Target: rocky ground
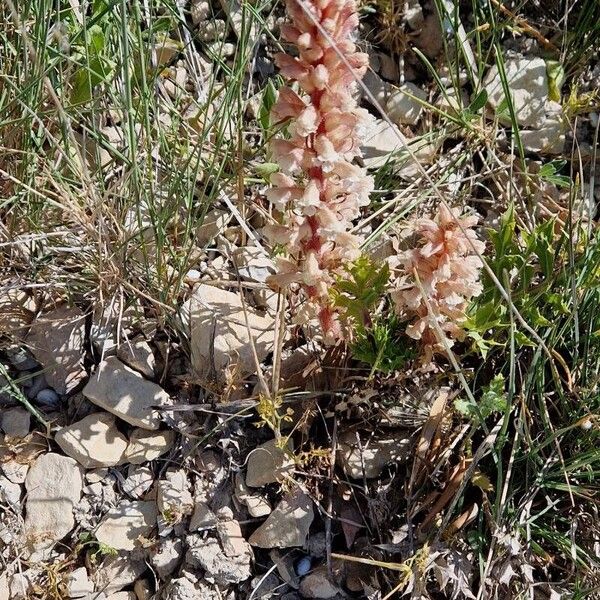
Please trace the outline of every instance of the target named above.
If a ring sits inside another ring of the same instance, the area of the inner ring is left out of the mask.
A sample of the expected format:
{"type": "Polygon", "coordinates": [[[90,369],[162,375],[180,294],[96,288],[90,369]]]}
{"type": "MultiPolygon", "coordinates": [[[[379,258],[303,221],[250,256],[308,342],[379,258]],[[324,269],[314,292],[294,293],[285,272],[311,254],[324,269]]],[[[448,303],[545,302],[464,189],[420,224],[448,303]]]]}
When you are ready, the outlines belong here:
{"type": "MultiPolygon", "coordinates": [[[[235,200],[235,179],[214,197],[185,252],[188,261],[176,294],[152,298],[151,287],[110,287],[108,267],[94,292],[51,287],[54,267],[71,245],[85,255],[76,227],[55,246],[51,237],[38,243],[23,233],[8,236],[10,251],[4,258],[0,291],[0,600],[49,599],[128,600],[383,598],[403,580],[414,598],[474,598],[472,581],[480,575],[472,545],[450,539],[489,508],[485,479],[473,484],[457,515],[448,509],[463,480],[471,479],[471,456],[456,458],[467,428],[449,408],[461,387],[441,369],[424,373],[410,364],[400,372],[377,374],[337,349],[324,348],[317,333],[294,327],[284,299],[265,284],[275,267],[259,231],[268,218],[261,203],[266,185],[256,176],[242,191],[247,207],[235,200]],[[403,577],[418,563],[424,582],[435,582],[432,597],[403,577]],[[35,275],[21,266],[35,264],[35,275]]],[[[519,179],[524,163],[536,174],[545,162],[566,156],[574,146],[582,163],[582,181],[588,182],[598,131],[598,109],[566,115],[569,106],[556,97],[540,39],[552,33],[548,20],[529,10],[537,37],[525,29],[502,38],[503,74],[494,63],[475,75],[488,94],[479,108],[466,90],[478,66],[470,56],[457,74],[444,65],[446,37],[434,1],[409,1],[398,18],[404,46],[399,56],[380,35],[381,23],[365,8],[360,32],[372,60],[360,100],[376,117],[374,129],[364,141],[364,164],[378,177],[378,203],[356,227],[371,242],[369,255],[382,262],[403,244],[396,222],[412,207],[426,180],[402,149],[405,137],[429,176],[440,180],[442,193],[470,202],[488,225],[495,226],[511,195],[525,188],[519,179]],[[503,93],[503,78],[509,84],[524,157],[520,162],[503,93]],[[422,56],[436,65],[436,81],[423,65],[422,56]],[[470,130],[461,127],[479,111],[481,120],[470,130]],[[394,165],[392,188],[386,181],[391,160],[394,165]],[[463,154],[472,162],[455,165],[463,154]]],[[[227,69],[215,67],[219,60],[230,66],[244,30],[240,5],[195,0],[181,4],[186,28],[173,29],[154,50],[166,118],[175,107],[189,128],[198,125],[197,102],[208,115],[224,100],[222,88],[205,104],[214,83],[227,84],[227,69]],[[197,45],[181,50],[190,34],[197,45]]],[[[275,69],[271,57],[276,44],[264,31],[277,32],[283,12],[263,6],[264,28],[255,31],[257,47],[243,108],[248,160],[252,168],[264,90],[275,69]]],[[[80,139],[81,149],[108,182],[120,170],[118,154],[129,147],[124,123],[107,110],[100,132],[105,143],[80,139]]],[[[591,221],[600,192],[586,183],[578,206],[556,179],[538,179],[536,214],[563,218],[572,210],[591,221]]],[[[533,568],[552,569],[515,561],[522,546],[507,534],[498,542],[506,551],[492,569],[499,586],[532,581],[533,568]]],[[[154,226],[149,215],[127,212],[122,240],[145,236],[154,226]]],[[[595,58],[578,75],[580,95],[600,87],[600,65],[595,58]]],[[[535,597],[560,598],[561,584],[538,586],[535,597]]],[[[427,193],[418,211],[426,213],[435,200],[427,193]]],[[[144,252],[157,254],[156,240],[148,239],[144,252]]],[[[67,259],[65,273],[78,274],[67,259]]]]}

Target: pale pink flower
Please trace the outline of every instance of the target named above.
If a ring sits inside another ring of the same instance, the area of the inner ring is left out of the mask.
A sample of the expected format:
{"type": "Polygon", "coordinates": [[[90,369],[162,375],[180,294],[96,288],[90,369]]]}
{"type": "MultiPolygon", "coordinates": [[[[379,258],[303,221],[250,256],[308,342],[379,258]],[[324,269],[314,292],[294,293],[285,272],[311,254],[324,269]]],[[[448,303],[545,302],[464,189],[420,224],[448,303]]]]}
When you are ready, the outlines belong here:
{"type": "Polygon", "coordinates": [[[479,280],[482,264],[478,254],[482,253],[485,247],[472,228],[477,222],[477,216],[460,216],[460,209],[449,209],[441,204],[435,218],[421,218],[408,225],[418,238],[418,247],[402,252],[391,261],[392,267],[396,267],[397,277],[392,295],[396,309],[400,316],[411,321],[405,330],[408,336],[421,342],[424,352],[422,359],[424,363],[430,363],[434,354],[446,354],[455,341],[464,339],[465,333],[461,326],[465,319],[465,313],[470,301],[481,293],[482,287],[479,280]]]}
{"type": "Polygon", "coordinates": [[[272,283],[281,287],[299,283],[305,297],[304,306],[296,313],[296,321],[304,324],[317,319],[320,323],[326,342],[341,340],[344,327],[330,293],[337,278],[346,276],[345,267],[359,256],[360,238],[349,233],[351,222],[359,216],[360,208],[368,204],[374,181],[363,170],[351,162],[360,152],[360,142],[372,120],[366,110],[357,108],[355,97],[356,79],[363,76],[368,66],[368,55],[357,52],[353,41],[358,23],[355,0],[304,0],[302,5],[296,0],[285,0],[290,22],[281,27],[282,38],[297,47],[298,56],[278,53],[274,58],[282,76],[299,85],[299,92],[284,86],[272,110],[272,121],[283,126],[288,136],[271,141],[272,158],[280,165],[281,173],[273,175],[267,198],[282,215],[282,224],[268,226],[265,231],[272,243],[286,246],[288,257],[277,261],[279,272],[270,279],[272,283]]]}

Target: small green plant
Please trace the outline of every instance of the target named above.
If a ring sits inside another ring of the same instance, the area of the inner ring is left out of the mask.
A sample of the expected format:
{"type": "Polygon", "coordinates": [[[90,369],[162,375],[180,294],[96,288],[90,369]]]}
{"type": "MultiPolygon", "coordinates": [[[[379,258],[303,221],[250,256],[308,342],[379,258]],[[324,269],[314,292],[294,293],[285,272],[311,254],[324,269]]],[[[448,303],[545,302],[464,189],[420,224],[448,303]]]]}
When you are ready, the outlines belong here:
{"type": "Polygon", "coordinates": [[[479,423],[495,413],[504,413],[507,409],[507,400],[505,392],[505,381],[503,375],[497,374],[492,380],[484,389],[480,400],[477,402],[471,399],[457,398],[454,402],[455,409],[461,414],[466,417],[472,419],[475,423],[479,423]]]}
{"type": "Polygon", "coordinates": [[[84,532],[79,535],[80,544],[82,548],[86,546],[92,546],[93,548],[90,553],[90,559],[93,563],[97,563],[102,558],[106,556],[117,556],[118,552],[116,549],[106,544],[95,539],[91,532],[84,532]]]}
{"type": "Polygon", "coordinates": [[[400,321],[394,313],[373,316],[378,305],[385,296],[390,273],[388,263],[378,266],[367,256],[363,255],[347,269],[348,278],[338,280],[336,287],[332,292],[335,305],[341,309],[352,324],[354,329],[351,347],[352,354],[355,358],[372,366],[371,374],[377,371],[388,373],[399,369],[414,353],[412,347],[404,343],[400,334],[400,321]]]}
{"type": "Polygon", "coordinates": [[[268,426],[274,432],[276,440],[284,447],[287,441],[281,434],[281,428],[284,423],[292,421],[293,409],[289,408],[282,410],[283,402],[281,395],[272,396],[265,394],[260,394],[256,409],[260,420],[254,423],[256,427],[268,426]]]}
{"type": "MultiPolygon", "coordinates": [[[[568,314],[569,308],[564,300],[565,281],[561,273],[555,271],[555,265],[563,250],[562,240],[555,237],[555,219],[549,219],[537,225],[529,232],[517,229],[513,206],[501,216],[499,229],[488,231],[493,251],[488,259],[488,264],[498,279],[509,291],[513,303],[528,324],[536,329],[550,326],[553,319],[560,315],[568,314]]],[[[465,327],[477,350],[485,357],[492,346],[504,346],[509,337],[511,326],[510,312],[505,300],[490,276],[484,272],[483,280],[484,290],[480,297],[471,305],[465,327]]],[[[514,334],[517,346],[535,346],[523,331],[517,329],[514,334]]]]}

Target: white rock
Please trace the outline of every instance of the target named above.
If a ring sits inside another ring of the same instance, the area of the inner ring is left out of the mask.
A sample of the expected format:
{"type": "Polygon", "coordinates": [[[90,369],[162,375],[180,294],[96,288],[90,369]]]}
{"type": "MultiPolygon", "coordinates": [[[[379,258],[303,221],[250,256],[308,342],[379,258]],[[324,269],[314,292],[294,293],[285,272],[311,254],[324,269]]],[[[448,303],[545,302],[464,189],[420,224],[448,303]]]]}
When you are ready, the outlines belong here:
{"type": "Polygon", "coordinates": [[[26,600],[29,596],[32,586],[32,582],[27,572],[23,573],[17,572],[10,577],[9,588],[9,600],[26,600]]]}
{"type": "Polygon", "coordinates": [[[0,503],[4,502],[18,507],[20,503],[20,499],[22,490],[20,484],[11,482],[10,480],[4,477],[0,477],[0,503]]]}
{"type": "Polygon", "coordinates": [[[362,479],[364,466],[364,475],[367,479],[379,476],[385,466],[393,462],[404,462],[411,456],[413,445],[410,435],[405,432],[399,432],[395,437],[387,439],[373,439],[365,440],[360,446],[353,432],[349,431],[342,434],[339,439],[339,447],[337,457],[338,462],[348,476],[354,479],[362,479]]]}
{"type": "Polygon", "coordinates": [[[539,129],[529,130],[521,130],[520,137],[526,151],[542,154],[553,155],[560,154],[564,151],[566,126],[560,114],[554,114],[547,117],[542,124],[539,129]]]}
{"type": "Polygon", "coordinates": [[[183,558],[183,543],[181,539],[168,538],[161,541],[154,552],[150,555],[150,561],[160,578],[164,579],[173,573],[183,558]]]}
{"type": "Polygon", "coordinates": [[[191,514],[194,509],[194,502],[189,487],[189,482],[185,470],[181,469],[172,469],[167,471],[163,479],[159,480],[158,484],[157,501],[158,507],[162,514],[170,521],[174,520],[178,521],[185,515],[191,514]]]}
{"type": "Polygon", "coordinates": [[[256,372],[256,366],[250,342],[252,337],[259,361],[263,360],[272,349],[275,335],[275,327],[273,319],[260,316],[247,303],[245,309],[238,294],[201,283],[194,291],[194,295],[183,306],[181,312],[182,321],[191,341],[191,360],[193,368],[199,377],[205,380],[226,381],[227,370],[233,370],[239,377],[256,372]],[[247,318],[251,336],[245,323],[247,318]]]}
{"type": "Polygon", "coordinates": [[[13,483],[20,484],[25,482],[27,474],[29,470],[29,465],[25,463],[20,463],[14,460],[10,460],[0,464],[0,468],[8,480],[13,483]]]}
{"type": "Polygon", "coordinates": [[[197,501],[194,506],[194,511],[190,520],[189,528],[190,532],[201,531],[206,529],[210,529],[215,527],[217,523],[217,518],[215,514],[205,502],[197,501]]]}
{"type": "Polygon", "coordinates": [[[137,499],[141,498],[146,491],[151,487],[154,481],[154,474],[150,468],[136,465],[130,465],[128,471],[128,475],[123,483],[122,488],[125,493],[137,499]]]}
{"type": "Polygon", "coordinates": [[[31,418],[30,412],[20,406],[8,409],[4,409],[0,417],[1,428],[5,432],[7,436],[18,438],[23,438],[29,433],[31,418]]]}
{"type": "MultiPolygon", "coordinates": [[[[98,567],[93,576],[96,591],[101,591],[107,594],[112,594],[133,583],[147,568],[144,555],[138,556],[136,554],[122,552],[115,556],[107,556],[98,567]]],[[[93,596],[90,600],[95,600],[93,596]]]]}
{"type": "Polygon", "coordinates": [[[305,598],[314,599],[327,599],[334,598],[339,594],[343,594],[341,589],[329,580],[326,567],[319,567],[302,579],[299,590],[301,595],[305,598]]]}
{"type": "Polygon", "coordinates": [[[102,361],[82,392],[90,401],[114,414],[130,424],[146,429],[155,430],[160,426],[160,415],[153,407],[168,404],[169,396],[160,386],[143,378],[140,374],[126,366],[115,357],[110,357],[102,361]]]}
{"type": "Polygon", "coordinates": [[[220,19],[213,19],[199,22],[197,26],[197,36],[200,42],[210,42],[221,39],[225,34],[227,26],[224,20],[220,19]]]}
{"type": "Polygon", "coordinates": [[[401,141],[402,137],[397,127],[393,125],[391,127],[385,120],[377,119],[373,127],[366,136],[362,146],[363,160],[366,167],[375,169],[385,164],[389,159],[392,153],[402,150],[403,146],[401,141]]]}
{"type": "Polygon", "coordinates": [[[187,541],[189,546],[186,556],[186,562],[195,567],[200,567],[205,570],[205,579],[209,582],[213,582],[222,586],[239,583],[248,579],[251,575],[251,563],[252,555],[248,553],[238,556],[229,557],[223,551],[216,539],[210,538],[204,540],[197,534],[187,536],[187,541]]]}
{"type": "Polygon", "coordinates": [[[152,432],[142,429],[134,429],[130,435],[129,444],[125,452],[124,461],[138,465],[150,461],[155,460],[168,451],[172,447],[175,437],[175,432],[171,430],[152,432]]]}
{"type": "MultiPolygon", "coordinates": [[[[390,120],[397,124],[404,124],[415,125],[418,121],[423,110],[423,105],[419,100],[424,101],[427,99],[427,95],[422,89],[411,83],[406,83],[399,87],[385,81],[373,72],[369,71],[365,77],[364,82],[368,89],[378,102],[385,110],[390,120]]],[[[365,97],[370,100],[368,96],[365,97]]]]}
{"type": "Polygon", "coordinates": [[[209,3],[205,0],[192,0],[190,7],[190,14],[193,24],[196,25],[202,21],[206,20],[211,14],[211,8],[209,3]]]}
{"type": "Polygon", "coordinates": [[[8,580],[6,573],[2,573],[4,574],[0,574],[0,600],[10,600],[10,592],[8,580]]]}
{"type": "Polygon", "coordinates": [[[196,240],[199,246],[204,246],[211,242],[218,234],[223,232],[226,228],[231,219],[231,213],[220,209],[213,209],[204,216],[202,223],[196,230],[196,240]]]}
{"type": "Polygon", "coordinates": [[[120,360],[133,369],[139,372],[145,377],[151,379],[155,376],[155,372],[156,360],[151,347],[145,340],[139,340],[130,342],[126,341],[121,344],[117,350],[117,356],[120,360]]]}
{"type": "Polygon", "coordinates": [[[217,522],[217,532],[219,536],[223,550],[226,556],[230,557],[241,556],[247,554],[251,554],[252,551],[248,543],[243,537],[239,523],[235,519],[217,522]]]}
{"type": "MultiPolygon", "coordinates": [[[[506,59],[504,64],[508,86],[512,96],[515,114],[519,125],[535,128],[542,126],[545,118],[546,104],[548,97],[548,81],[545,61],[540,58],[530,58],[520,57],[506,59]]],[[[504,90],[497,66],[493,65],[485,78],[484,85],[488,93],[488,103],[496,112],[501,105],[506,106],[504,90]]],[[[507,106],[506,109],[496,114],[500,122],[506,125],[511,123],[510,113],[507,106]]]]}
{"type": "Polygon", "coordinates": [[[239,274],[242,278],[263,283],[266,282],[267,278],[276,272],[275,266],[272,260],[259,249],[252,246],[243,246],[236,249],[233,253],[233,259],[239,274]]]}
{"type": "Polygon", "coordinates": [[[158,513],[156,502],[150,501],[134,501],[132,502],[123,502],[108,512],[102,520],[95,534],[98,541],[114,549],[131,551],[136,547],[141,537],[146,538],[155,526],[158,513]]]}
{"type": "Polygon", "coordinates": [[[269,484],[283,480],[285,476],[290,474],[294,467],[294,462],[291,456],[289,446],[287,450],[277,447],[276,440],[273,439],[255,448],[248,456],[247,469],[245,484],[251,487],[262,487],[269,484]]]}
{"type": "Polygon", "coordinates": [[[85,479],[88,483],[92,484],[97,483],[104,481],[107,477],[109,473],[108,468],[98,468],[96,469],[88,470],[85,474],[85,479]]]}
{"type": "Polygon", "coordinates": [[[23,291],[16,289],[10,289],[5,292],[0,293],[0,331],[9,334],[14,337],[19,337],[25,332],[25,328],[30,324],[33,319],[35,308],[35,303],[31,297],[23,291]]]}
{"type": "Polygon", "coordinates": [[[403,14],[404,19],[410,27],[414,30],[418,30],[423,24],[424,20],[423,11],[419,0],[407,0],[405,6],[405,10],[403,14]]]}
{"type": "Polygon", "coordinates": [[[238,501],[245,504],[251,517],[259,518],[264,517],[271,513],[272,509],[267,499],[259,493],[252,493],[247,486],[241,473],[237,473],[235,480],[235,495],[238,501]]]}
{"type": "Polygon", "coordinates": [[[24,530],[30,546],[37,550],[50,547],[70,532],[74,525],[73,507],[80,501],[83,482],[80,468],[76,461],[71,458],[52,453],[47,453],[39,457],[30,468],[25,482],[27,493],[24,530]]]}
{"type": "Polygon", "coordinates": [[[87,596],[93,592],[93,583],[88,578],[86,567],[79,567],[66,576],[65,585],[67,592],[68,598],[79,598],[87,596]]]}
{"type": "Polygon", "coordinates": [[[407,82],[390,93],[387,99],[386,106],[388,116],[395,124],[403,124],[416,125],[419,120],[423,110],[423,105],[419,100],[425,101],[428,95],[422,89],[411,83],[407,82]]]}
{"type": "Polygon", "coordinates": [[[27,344],[36,358],[44,368],[44,374],[48,384],[60,394],[70,393],[85,378],[86,374],[82,363],[85,338],[85,316],[77,307],[70,308],[64,305],[43,314],[33,321],[28,335],[26,339],[27,344]]]}
{"type": "Polygon", "coordinates": [[[134,591],[120,591],[122,592],[117,592],[106,597],[106,600],[137,600],[134,591]]]}
{"type": "Polygon", "coordinates": [[[297,487],[283,499],[265,521],[251,536],[248,542],[252,545],[263,548],[283,548],[300,546],[304,544],[314,517],[312,501],[308,495],[297,487]]]}
{"type": "Polygon", "coordinates": [[[59,430],[55,436],[55,440],[65,454],[76,460],[85,468],[89,469],[114,466],[120,463],[128,444],[126,437],[120,433],[116,426],[116,419],[114,415],[102,412],[89,415],[83,419],[59,430]]]}

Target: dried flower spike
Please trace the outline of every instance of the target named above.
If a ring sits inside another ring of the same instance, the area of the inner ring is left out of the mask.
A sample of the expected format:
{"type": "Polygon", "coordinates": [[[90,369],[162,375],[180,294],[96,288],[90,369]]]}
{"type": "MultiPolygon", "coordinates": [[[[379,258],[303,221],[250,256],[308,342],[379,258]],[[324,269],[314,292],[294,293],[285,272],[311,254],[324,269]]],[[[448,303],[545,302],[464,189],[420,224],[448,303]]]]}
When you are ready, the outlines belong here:
{"type": "Polygon", "coordinates": [[[472,228],[479,220],[474,216],[460,216],[460,209],[449,209],[442,204],[435,219],[425,218],[419,219],[410,226],[419,239],[419,247],[402,252],[394,260],[392,266],[398,268],[399,274],[392,296],[397,312],[403,317],[412,321],[406,330],[407,335],[422,342],[424,349],[423,363],[429,363],[435,353],[446,354],[446,346],[451,347],[455,341],[464,339],[465,332],[461,326],[470,300],[481,293],[482,287],[479,281],[482,264],[478,255],[484,250],[485,244],[479,240],[472,228]],[[440,339],[439,330],[445,335],[445,341],[440,339]]]}
{"type": "Polygon", "coordinates": [[[368,55],[356,51],[356,44],[352,41],[358,22],[355,0],[287,0],[286,5],[290,22],[282,26],[282,37],[297,48],[298,56],[281,53],[274,57],[281,73],[290,83],[297,82],[298,92],[289,87],[282,88],[271,114],[273,123],[288,124],[289,137],[274,140],[271,145],[272,158],[280,165],[280,172],[271,177],[272,188],[267,192],[267,199],[284,215],[282,224],[269,227],[267,233],[273,243],[285,245],[289,258],[279,260],[279,273],[272,277],[272,283],[282,287],[295,283],[300,284],[307,300],[297,316],[297,321],[303,324],[318,318],[326,341],[333,342],[343,335],[339,314],[331,301],[330,290],[336,278],[345,274],[344,266],[358,258],[360,238],[349,233],[351,223],[359,214],[360,207],[368,205],[373,183],[361,168],[351,163],[360,153],[360,141],[371,119],[366,110],[358,108],[353,96],[357,80],[365,74],[368,63],[368,55]]]}

